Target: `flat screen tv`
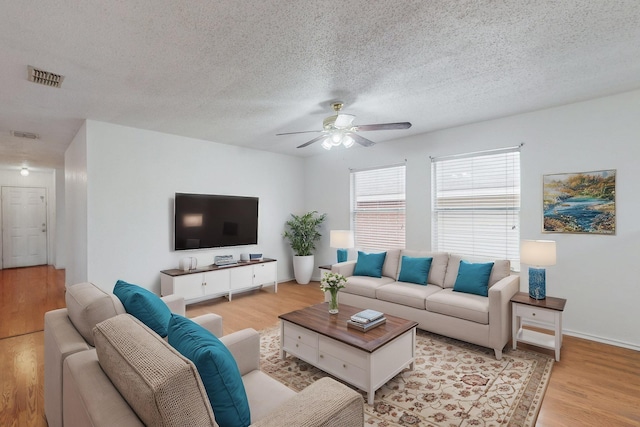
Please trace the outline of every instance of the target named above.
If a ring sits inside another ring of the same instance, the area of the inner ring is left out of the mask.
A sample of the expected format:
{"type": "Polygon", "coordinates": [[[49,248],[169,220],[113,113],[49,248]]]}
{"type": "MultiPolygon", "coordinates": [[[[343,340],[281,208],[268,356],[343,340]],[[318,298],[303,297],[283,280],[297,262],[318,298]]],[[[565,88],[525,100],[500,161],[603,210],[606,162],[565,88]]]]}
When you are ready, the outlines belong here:
{"type": "Polygon", "coordinates": [[[175,205],[174,250],[183,250],[233,246],[257,244],[258,236],[258,198],[237,196],[175,193],[175,205]]]}

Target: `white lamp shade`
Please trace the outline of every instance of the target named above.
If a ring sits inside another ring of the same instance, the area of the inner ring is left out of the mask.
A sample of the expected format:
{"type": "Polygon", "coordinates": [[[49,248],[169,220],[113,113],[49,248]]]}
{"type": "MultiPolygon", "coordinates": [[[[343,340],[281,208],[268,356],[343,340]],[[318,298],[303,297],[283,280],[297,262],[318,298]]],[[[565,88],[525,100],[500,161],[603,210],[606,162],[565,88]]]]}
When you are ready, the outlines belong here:
{"type": "Polygon", "coordinates": [[[350,230],[330,230],[330,247],[335,248],[354,248],[354,233],[350,230]]]}
{"type": "Polygon", "coordinates": [[[550,266],[556,264],[556,242],[547,240],[521,240],[520,259],[522,263],[534,266],[550,266]]]}

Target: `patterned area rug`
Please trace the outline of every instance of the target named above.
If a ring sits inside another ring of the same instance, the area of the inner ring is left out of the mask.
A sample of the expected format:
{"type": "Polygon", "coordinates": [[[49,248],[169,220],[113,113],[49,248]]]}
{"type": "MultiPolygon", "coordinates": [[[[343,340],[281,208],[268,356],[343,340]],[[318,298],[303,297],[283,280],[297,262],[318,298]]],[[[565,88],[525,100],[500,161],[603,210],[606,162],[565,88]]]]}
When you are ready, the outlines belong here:
{"type": "MultiPolygon", "coordinates": [[[[542,354],[506,348],[501,361],[496,361],[493,350],[434,334],[418,330],[415,368],[412,372],[406,369],[376,391],[374,406],[367,405],[365,392],[365,425],[384,427],[397,426],[434,426],[441,427],[464,426],[534,426],[550,376],[554,359],[542,354]]],[[[298,392],[318,379],[330,375],[288,354],[285,360],[279,358],[279,326],[261,332],[261,370],[298,392]]]]}

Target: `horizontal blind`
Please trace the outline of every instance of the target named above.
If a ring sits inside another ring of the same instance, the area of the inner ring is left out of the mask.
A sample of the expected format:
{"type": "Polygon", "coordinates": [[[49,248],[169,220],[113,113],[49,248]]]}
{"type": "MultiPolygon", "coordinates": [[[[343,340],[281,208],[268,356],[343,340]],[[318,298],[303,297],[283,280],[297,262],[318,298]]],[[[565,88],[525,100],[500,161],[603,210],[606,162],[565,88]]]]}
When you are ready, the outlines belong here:
{"type": "Polygon", "coordinates": [[[519,270],[520,165],[520,147],[514,148],[432,159],[432,250],[450,252],[485,258],[509,259],[514,270],[519,270]]]}
{"type": "Polygon", "coordinates": [[[405,176],[406,166],[403,165],[356,171],[351,171],[351,218],[356,247],[365,250],[375,250],[399,248],[405,248],[405,176]]]}

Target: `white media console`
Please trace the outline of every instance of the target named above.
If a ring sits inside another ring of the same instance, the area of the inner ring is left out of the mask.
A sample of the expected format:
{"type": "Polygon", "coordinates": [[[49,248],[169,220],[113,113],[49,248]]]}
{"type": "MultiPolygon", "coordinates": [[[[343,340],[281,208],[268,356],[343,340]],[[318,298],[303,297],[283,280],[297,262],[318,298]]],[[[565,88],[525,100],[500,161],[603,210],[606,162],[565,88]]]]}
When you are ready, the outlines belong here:
{"type": "Polygon", "coordinates": [[[185,303],[189,304],[227,295],[230,302],[234,294],[266,286],[273,286],[277,294],[277,261],[273,259],[264,259],[259,261],[238,262],[237,264],[222,266],[213,265],[199,269],[188,271],[174,269],[161,271],[161,292],[162,296],[174,294],[184,297],[185,303]]]}

